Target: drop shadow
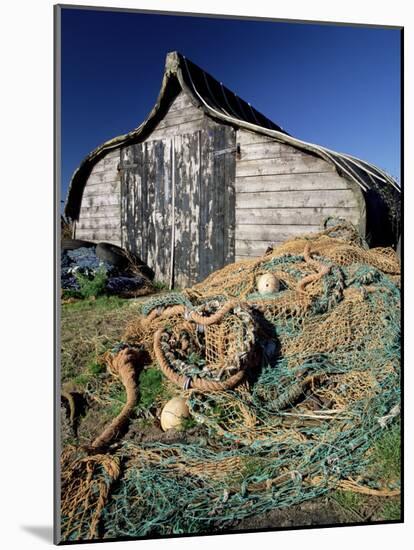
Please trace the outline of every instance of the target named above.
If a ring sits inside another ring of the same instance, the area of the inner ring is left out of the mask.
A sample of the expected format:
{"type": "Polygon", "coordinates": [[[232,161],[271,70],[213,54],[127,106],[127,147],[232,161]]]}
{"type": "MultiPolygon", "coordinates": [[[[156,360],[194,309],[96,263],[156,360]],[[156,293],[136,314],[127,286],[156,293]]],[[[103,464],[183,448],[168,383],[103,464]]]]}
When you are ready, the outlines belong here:
{"type": "Polygon", "coordinates": [[[21,529],[46,542],[53,544],[53,526],[35,526],[21,525],[21,529]]]}

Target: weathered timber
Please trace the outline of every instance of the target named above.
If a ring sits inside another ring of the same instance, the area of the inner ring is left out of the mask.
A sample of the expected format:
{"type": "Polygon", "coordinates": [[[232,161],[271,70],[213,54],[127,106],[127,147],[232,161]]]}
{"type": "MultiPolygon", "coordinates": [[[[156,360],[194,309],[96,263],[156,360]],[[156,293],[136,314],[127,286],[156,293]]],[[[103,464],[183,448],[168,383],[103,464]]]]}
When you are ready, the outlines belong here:
{"type": "Polygon", "coordinates": [[[236,177],[236,189],[237,193],[250,192],[289,191],[304,191],[321,190],[350,189],[352,185],[337,174],[329,172],[317,172],[313,173],[282,174],[276,175],[259,175],[255,177],[236,177]]]}
{"type": "Polygon", "coordinates": [[[273,138],[262,134],[244,129],[238,129],[236,137],[236,141],[242,146],[250,145],[255,144],[265,144],[274,143],[283,145],[282,143],[277,141],[273,138]]]}
{"type": "Polygon", "coordinates": [[[87,208],[93,207],[106,206],[114,206],[119,205],[120,199],[118,194],[109,194],[105,193],[100,195],[90,196],[84,197],[82,205],[87,208]]]}
{"type": "Polygon", "coordinates": [[[192,107],[195,107],[194,103],[192,102],[190,97],[185,92],[181,91],[180,92],[176,97],[170,107],[168,113],[172,114],[178,111],[192,107]]]}
{"type": "Polygon", "coordinates": [[[96,231],[101,229],[108,230],[108,229],[119,230],[119,215],[114,217],[95,218],[84,218],[77,223],[77,230],[89,229],[96,231]]]}
{"type": "Polygon", "coordinates": [[[191,106],[190,108],[186,108],[179,111],[175,111],[173,114],[168,113],[164,119],[159,123],[157,127],[157,131],[174,126],[178,126],[184,124],[203,119],[203,114],[201,110],[191,106]]]}
{"type": "Polygon", "coordinates": [[[113,217],[117,217],[120,221],[120,204],[112,206],[101,206],[86,208],[81,208],[80,215],[82,219],[96,218],[113,217]]]}
{"type": "Polygon", "coordinates": [[[270,207],[274,208],[279,207],[289,208],[306,207],[359,207],[358,201],[354,194],[351,190],[335,190],[322,192],[317,190],[310,190],[308,191],[288,191],[248,193],[241,193],[236,195],[236,208],[263,208],[270,207]]]}
{"type": "Polygon", "coordinates": [[[119,180],[114,182],[107,182],[99,184],[88,185],[85,189],[84,194],[84,198],[95,196],[113,194],[119,194],[120,190],[120,184],[119,180]]]}
{"type": "Polygon", "coordinates": [[[237,240],[236,238],[235,245],[235,253],[236,257],[242,255],[251,257],[255,257],[262,256],[270,245],[276,245],[281,243],[270,240],[259,241],[237,240]]]}
{"type": "Polygon", "coordinates": [[[360,210],[358,207],[344,208],[304,207],[306,208],[248,208],[236,209],[236,220],[237,224],[244,224],[261,225],[265,226],[275,224],[295,224],[299,226],[304,225],[321,225],[326,218],[330,217],[339,218],[343,218],[354,224],[358,224],[360,217],[360,210]]]}
{"type": "Polygon", "coordinates": [[[280,242],[292,237],[306,233],[318,232],[321,228],[317,225],[257,225],[240,224],[236,226],[236,234],[238,240],[260,240],[258,241],[267,240],[278,241],[280,242]]]}
{"type": "Polygon", "coordinates": [[[265,159],[271,159],[277,157],[289,157],[293,156],[298,157],[305,154],[305,153],[284,144],[273,141],[268,142],[264,142],[248,144],[239,144],[240,148],[239,159],[245,161],[265,159]]]}
{"type": "Polygon", "coordinates": [[[203,119],[197,118],[192,121],[184,123],[177,125],[172,125],[168,127],[158,130],[158,128],[154,131],[148,139],[148,141],[158,140],[166,138],[171,138],[177,135],[181,135],[186,134],[193,133],[202,129],[203,127],[203,119]]]}
{"type": "Polygon", "coordinates": [[[308,155],[285,155],[269,159],[249,160],[241,160],[237,162],[236,171],[236,177],[243,176],[250,176],[282,174],[320,172],[335,172],[335,168],[324,160],[308,155]]]}
{"type": "Polygon", "coordinates": [[[121,244],[121,237],[120,233],[119,228],[115,230],[97,229],[98,230],[82,229],[76,229],[76,238],[86,240],[97,242],[111,242],[117,244],[121,244]]]}
{"type": "Polygon", "coordinates": [[[199,227],[198,223],[200,207],[200,172],[201,168],[200,147],[200,131],[195,133],[178,136],[174,138],[176,161],[175,194],[174,225],[175,229],[174,244],[174,281],[177,287],[184,287],[197,278],[197,267],[199,259],[199,227]]]}

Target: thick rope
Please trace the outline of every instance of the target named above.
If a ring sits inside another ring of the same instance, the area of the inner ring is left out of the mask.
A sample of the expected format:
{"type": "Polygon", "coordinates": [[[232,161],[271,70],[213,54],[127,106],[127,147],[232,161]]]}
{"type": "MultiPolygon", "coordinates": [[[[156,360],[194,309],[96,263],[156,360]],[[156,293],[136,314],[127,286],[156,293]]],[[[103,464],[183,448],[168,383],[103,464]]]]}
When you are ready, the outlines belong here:
{"type": "MultiPolygon", "coordinates": [[[[163,333],[163,328],[157,330],[154,336],[154,351],[159,367],[168,379],[180,387],[184,388],[188,382],[188,377],[179,374],[172,369],[165,357],[161,347],[161,337],[163,333]]],[[[244,370],[240,370],[223,382],[215,381],[210,381],[196,377],[191,379],[191,387],[203,391],[223,391],[231,389],[241,382],[245,374],[244,370]]]]}
{"type": "Polygon", "coordinates": [[[67,400],[69,407],[69,412],[70,410],[69,416],[69,420],[72,427],[73,429],[75,422],[75,413],[76,411],[74,398],[71,392],[66,391],[62,391],[61,393],[61,397],[67,400]]]}
{"type": "Polygon", "coordinates": [[[349,480],[341,480],[338,485],[339,488],[343,490],[368,495],[380,497],[394,497],[400,495],[400,489],[373,489],[369,487],[363,486],[352,480],[348,479],[349,480]]]}
{"type": "Polygon", "coordinates": [[[305,245],[304,254],[305,262],[317,271],[317,273],[311,274],[306,276],[299,281],[297,285],[297,291],[303,293],[305,292],[305,287],[309,284],[313,282],[317,281],[329,273],[330,269],[331,268],[311,258],[310,251],[310,243],[309,242],[305,245]]]}
{"type": "Polygon", "coordinates": [[[122,429],[128,421],[131,414],[137,403],[138,395],[137,387],[135,379],[135,366],[141,354],[134,350],[128,348],[120,351],[113,359],[110,365],[110,369],[113,374],[118,375],[125,388],[127,397],[125,405],[120,413],[91,444],[92,449],[98,449],[108,445],[119,436],[122,429]]]}

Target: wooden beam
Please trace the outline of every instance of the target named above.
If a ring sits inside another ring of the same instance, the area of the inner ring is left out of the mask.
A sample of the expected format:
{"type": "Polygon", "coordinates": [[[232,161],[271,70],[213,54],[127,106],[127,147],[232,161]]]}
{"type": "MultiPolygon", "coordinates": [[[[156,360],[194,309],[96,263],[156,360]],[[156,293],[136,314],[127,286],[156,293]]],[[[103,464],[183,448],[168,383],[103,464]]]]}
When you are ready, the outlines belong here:
{"type": "Polygon", "coordinates": [[[287,174],[250,176],[248,177],[236,177],[236,189],[238,193],[249,192],[286,191],[319,190],[351,189],[349,182],[337,174],[330,172],[316,172],[314,173],[305,173],[287,174]]]}
{"type": "Polygon", "coordinates": [[[293,237],[304,234],[321,231],[320,225],[260,225],[238,224],[236,226],[236,239],[239,240],[264,241],[276,241],[281,242],[293,237]]]}
{"type": "Polygon", "coordinates": [[[267,225],[280,225],[284,224],[293,225],[320,225],[327,217],[341,217],[355,224],[359,224],[360,213],[359,208],[355,207],[351,208],[335,208],[312,207],[308,208],[252,208],[236,209],[236,224],[267,225]]]}
{"type": "Polygon", "coordinates": [[[308,207],[359,207],[358,201],[352,190],[313,191],[315,190],[304,191],[289,191],[246,193],[240,193],[236,194],[236,208],[266,208],[287,207],[291,208],[308,207]]]}
{"type": "Polygon", "coordinates": [[[308,155],[301,155],[293,154],[288,156],[286,155],[267,159],[255,160],[239,160],[236,164],[236,177],[243,176],[254,176],[298,173],[319,172],[335,172],[335,167],[324,160],[308,155]]]}

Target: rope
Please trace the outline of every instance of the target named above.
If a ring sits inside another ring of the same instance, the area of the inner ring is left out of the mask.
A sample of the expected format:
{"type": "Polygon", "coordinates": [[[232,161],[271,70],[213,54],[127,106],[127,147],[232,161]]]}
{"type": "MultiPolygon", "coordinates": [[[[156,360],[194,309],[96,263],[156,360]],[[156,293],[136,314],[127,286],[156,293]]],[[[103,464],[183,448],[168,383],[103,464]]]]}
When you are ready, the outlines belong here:
{"type": "Polygon", "coordinates": [[[137,403],[138,396],[137,387],[135,380],[135,365],[141,353],[128,348],[122,350],[115,356],[110,365],[111,372],[118,375],[125,388],[127,397],[125,405],[120,413],[104,430],[92,443],[91,446],[94,450],[108,445],[119,436],[121,431],[126,425],[133,410],[137,403]]]}
{"type": "MultiPolygon", "coordinates": [[[[189,384],[187,376],[181,375],[174,371],[170,366],[164,355],[161,346],[161,337],[163,333],[163,328],[157,330],[154,336],[154,351],[159,367],[168,379],[180,387],[187,389],[189,384]]],[[[231,389],[241,382],[245,374],[244,370],[240,370],[223,382],[208,380],[195,377],[191,379],[191,387],[203,391],[223,391],[231,389]]]]}
{"type": "Polygon", "coordinates": [[[306,243],[304,251],[304,257],[307,264],[318,271],[317,273],[308,275],[303,278],[298,282],[297,287],[297,291],[303,293],[305,292],[305,287],[309,284],[317,281],[329,273],[330,269],[331,268],[311,258],[310,251],[310,243],[306,243]]]}
{"type": "Polygon", "coordinates": [[[76,411],[74,398],[71,392],[62,391],[61,393],[61,397],[67,400],[69,407],[70,414],[69,417],[70,423],[73,429],[74,426],[75,420],[75,411],[76,411]]]}
{"type": "Polygon", "coordinates": [[[343,490],[372,496],[383,497],[394,497],[400,495],[400,489],[389,490],[391,489],[373,489],[369,487],[363,486],[351,479],[347,480],[341,480],[338,485],[339,488],[343,490]]]}

